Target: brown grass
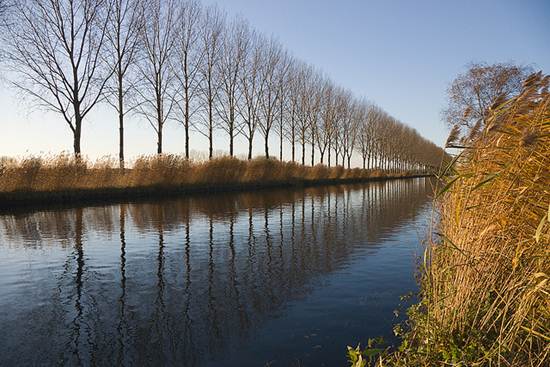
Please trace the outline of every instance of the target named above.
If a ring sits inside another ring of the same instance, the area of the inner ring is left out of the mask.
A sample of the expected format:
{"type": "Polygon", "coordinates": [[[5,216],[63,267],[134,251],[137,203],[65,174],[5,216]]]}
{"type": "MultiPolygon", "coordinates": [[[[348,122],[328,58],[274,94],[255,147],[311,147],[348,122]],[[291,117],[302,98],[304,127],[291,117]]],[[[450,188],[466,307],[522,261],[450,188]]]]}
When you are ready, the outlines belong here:
{"type": "Polygon", "coordinates": [[[411,329],[406,333],[400,351],[377,363],[381,366],[550,366],[550,95],[548,91],[550,76],[543,77],[539,72],[526,81],[521,95],[492,108],[484,130],[477,136],[470,147],[463,151],[449,170],[447,181],[437,205],[440,210],[439,239],[428,246],[422,277],[421,303],[410,310],[408,325],[411,329]]]}
{"type": "MultiPolygon", "coordinates": [[[[122,171],[117,168],[118,162],[112,159],[105,159],[92,162],[74,159],[71,155],[62,155],[50,158],[32,157],[17,160],[13,159],[0,159],[0,193],[31,192],[68,192],[76,190],[96,190],[154,187],[222,186],[244,184],[265,184],[288,183],[299,181],[334,180],[352,180],[384,177],[389,176],[383,172],[357,169],[348,170],[341,167],[329,168],[325,166],[305,167],[295,163],[281,162],[276,160],[256,159],[249,161],[226,157],[205,161],[189,161],[178,155],[167,155],[139,158],[133,163],[132,168],[122,171]]],[[[395,177],[407,175],[406,173],[388,175],[395,177]]]]}

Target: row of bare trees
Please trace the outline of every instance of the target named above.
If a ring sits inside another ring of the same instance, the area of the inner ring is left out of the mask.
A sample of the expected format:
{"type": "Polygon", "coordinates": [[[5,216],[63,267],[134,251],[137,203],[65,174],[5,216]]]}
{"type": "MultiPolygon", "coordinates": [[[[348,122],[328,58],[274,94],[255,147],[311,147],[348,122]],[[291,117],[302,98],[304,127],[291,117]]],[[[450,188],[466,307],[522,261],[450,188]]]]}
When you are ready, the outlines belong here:
{"type": "Polygon", "coordinates": [[[442,152],[439,148],[371,103],[355,98],[351,92],[336,85],[318,70],[296,59],[275,39],[266,37],[252,29],[245,20],[228,18],[219,8],[202,6],[197,0],[21,0],[14,3],[6,19],[11,23],[4,33],[5,53],[15,76],[13,83],[41,106],[61,114],[73,133],[74,154],[79,155],[83,120],[100,103],[108,103],[116,110],[118,117],[120,163],[124,166],[124,128],[128,116],[139,115],[150,124],[155,133],[158,154],[163,154],[163,134],[166,123],[177,122],[185,128],[184,154],[189,159],[191,131],[207,137],[209,157],[213,156],[215,134],[224,133],[228,138],[228,154],[234,156],[236,137],[244,137],[248,146],[248,158],[252,159],[253,142],[262,140],[266,159],[274,156],[270,149],[273,141],[278,140],[278,156],[281,161],[286,146],[293,162],[300,158],[302,164],[319,162],[331,165],[341,164],[350,167],[353,153],[361,155],[364,168],[403,169],[423,169],[438,165],[442,152]]]}

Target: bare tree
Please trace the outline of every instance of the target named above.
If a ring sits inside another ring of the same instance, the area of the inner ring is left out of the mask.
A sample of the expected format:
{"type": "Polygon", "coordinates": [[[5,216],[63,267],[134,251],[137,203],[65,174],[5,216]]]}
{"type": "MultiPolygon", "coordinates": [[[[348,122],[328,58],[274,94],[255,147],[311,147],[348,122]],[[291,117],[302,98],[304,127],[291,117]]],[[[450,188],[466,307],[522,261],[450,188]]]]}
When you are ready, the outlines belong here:
{"type": "Polygon", "coordinates": [[[335,126],[332,137],[331,142],[331,146],[334,150],[335,166],[339,165],[340,161],[340,157],[342,157],[342,162],[344,162],[344,149],[345,127],[347,123],[347,119],[349,107],[349,96],[346,91],[339,87],[336,97],[335,106],[336,110],[335,119],[335,126]]]}
{"type": "Polygon", "coordinates": [[[375,151],[375,147],[374,145],[376,137],[375,138],[377,124],[384,112],[378,107],[370,104],[366,106],[367,110],[365,118],[360,124],[358,134],[358,146],[362,159],[362,165],[363,169],[372,169],[372,162],[374,158],[375,151]]]}
{"type": "Polygon", "coordinates": [[[234,156],[234,140],[235,136],[240,129],[237,123],[239,100],[241,96],[239,92],[239,76],[245,62],[246,55],[250,42],[250,34],[248,24],[242,20],[238,19],[233,22],[225,33],[223,38],[221,59],[218,64],[221,83],[220,90],[218,94],[218,115],[220,116],[222,129],[227,132],[229,139],[229,152],[230,156],[234,156]]]}
{"type": "Polygon", "coordinates": [[[203,55],[199,71],[201,76],[200,93],[204,109],[202,118],[200,120],[200,126],[197,127],[197,131],[208,139],[209,143],[209,158],[213,158],[213,138],[214,130],[217,126],[215,119],[215,106],[216,100],[220,87],[220,79],[218,65],[221,60],[221,56],[223,36],[225,25],[225,15],[216,7],[210,7],[205,10],[204,15],[202,19],[200,41],[203,55]]]}
{"type": "Polygon", "coordinates": [[[484,64],[471,64],[466,72],[458,76],[447,90],[448,100],[448,107],[443,111],[443,115],[448,125],[458,133],[464,133],[470,130],[479,131],[484,122],[487,111],[497,99],[506,99],[520,92],[523,80],[531,73],[531,68],[517,65],[501,63],[492,65],[484,64]]]}
{"type": "Polygon", "coordinates": [[[278,112],[277,108],[280,91],[277,79],[277,74],[282,56],[282,47],[273,39],[271,39],[264,44],[261,68],[261,80],[263,84],[262,92],[260,96],[260,107],[261,117],[259,121],[259,128],[260,132],[264,138],[264,150],[266,158],[270,159],[269,148],[269,136],[276,120],[276,116],[278,112]]]}
{"type": "Polygon", "coordinates": [[[321,96],[320,117],[318,120],[318,125],[316,137],[317,146],[320,154],[320,164],[324,163],[325,154],[327,150],[330,152],[329,146],[332,138],[335,127],[335,117],[336,111],[334,93],[334,87],[329,80],[324,80],[322,89],[320,90],[321,96]]]}
{"type": "Polygon", "coordinates": [[[277,128],[277,133],[279,137],[279,160],[283,162],[283,147],[284,139],[286,134],[287,114],[290,90],[288,87],[288,80],[291,75],[290,72],[293,62],[294,62],[287,51],[283,51],[277,70],[277,81],[279,90],[278,95],[278,105],[277,128]]]}
{"type": "Polygon", "coordinates": [[[323,83],[319,72],[314,72],[310,81],[310,96],[307,108],[307,115],[309,120],[308,127],[309,125],[308,140],[311,146],[311,166],[315,166],[315,157],[316,145],[324,133],[324,127],[321,122],[323,121],[321,114],[321,109],[323,94],[323,83]]]}
{"type": "Polygon", "coordinates": [[[38,106],[61,114],[73,134],[73,147],[74,153],[78,158],[81,153],[81,140],[83,120],[102,98],[105,86],[112,73],[112,69],[108,69],[102,59],[101,54],[105,46],[105,39],[110,9],[106,0],[21,0],[12,5],[13,24],[6,29],[5,42],[8,46],[6,55],[13,70],[19,77],[12,83],[29,96],[38,106]]]}
{"type": "Polygon", "coordinates": [[[121,169],[124,169],[125,156],[124,155],[124,117],[136,107],[135,103],[130,105],[128,96],[134,92],[136,80],[130,75],[137,59],[140,32],[142,31],[142,11],[141,0],[109,0],[112,11],[109,19],[107,31],[108,48],[107,49],[107,62],[114,71],[112,83],[107,85],[108,96],[107,101],[116,111],[118,115],[119,135],[119,164],[121,169]]]}
{"type": "Polygon", "coordinates": [[[175,78],[170,62],[172,55],[175,50],[176,38],[174,33],[175,27],[175,0],[146,0],[143,6],[144,26],[140,36],[144,54],[137,64],[141,80],[137,90],[139,101],[137,111],[145,118],[157,134],[157,154],[163,154],[163,129],[165,124],[171,116],[175,103],[173,96],[170,92],[175,78]]]}
{"type": "Polygon", "coordinates": [[[245,56],[243,66],[239,74],[239,86],[241,98],[239,104],[237,105],[239,114],[242,117],[243,121],[240,131],[245,137],[248,143],[248,160],[252,159],[253,140],[257,129],[259,117],[260,105],[260,98],[263,86],[261,75],[262,55],[262,50],[263,44],[260,37],[255,33],[250,34],[249,50],[245,56]]]}
{"type": "Polygon", "coordinates": [[[173,65],[174,71],[177,81],[174,92],[177,103],[178,112],[173,118],[184,126],[185,134],[185,157],[189,159],[190,150],[189,146],[190,130],[192,126],[192,118],[199,108],[194,104],[199,91],[199,68],[202,58],[202,50],[199,46],[200,27],[200,23],[202,15],[202,8],[200,4],[197,0],[189,0],[180,3],[179,10],[179,14],[176,23],[177,40],[176,49],[173,65]]]}
{"type": "Polygon", "coordinates": [[[290,63],[287,75],[287,81],[285,85],[288,95],[286,98],[288,102],[287,107],[288,120],[286,128],[286,137],[291,146],[291,161],[295,163],[296,158],[297,126],[297,117],[300,100],[301,74],[300,72],[303,66],[302,64],[295,60],[290,63]]]}
{"type": "Polygon", "coordinates": [[[345,166],[347,160],[347,167],[351,169],[351,159],[355,146],[359,122],[361,120],[363,111],[360,105],[357,101],[355,101],[350,93],[347,91],[343,98],[345,102],[341,122],[341,142],[343,151],[342,156],[342,166],[345,166]]]}
{"type": "Polygon", "coordinates": [[[307,65],[303,65],[297,74],[296,79],[297,86],[296,87],[297,98],[296,117],[297,138],[301,146],[301,161],[302,165],[305,165],[306,146],[309,140],[311,118],[310,118],[309,114],[313,90],[313,87],[311,82],[313,73],[313,69],[307,65]]]}

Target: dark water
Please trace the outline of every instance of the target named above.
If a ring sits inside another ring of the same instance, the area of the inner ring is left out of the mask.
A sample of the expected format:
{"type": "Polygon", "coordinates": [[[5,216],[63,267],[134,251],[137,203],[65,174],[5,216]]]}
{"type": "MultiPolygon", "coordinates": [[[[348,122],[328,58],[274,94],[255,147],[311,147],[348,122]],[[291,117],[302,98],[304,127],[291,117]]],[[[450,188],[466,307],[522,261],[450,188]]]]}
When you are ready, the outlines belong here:
{"type": "Polygon", "coordinates": [[[345,346],[382,334],[392,341],[392,326],[396,321],[393,311],[400,302],[400,296],[416,289],[414,278],[415,263],[430,214],[431,183],[426,179],[408,179],[369,184],[193,197],[148,203],[125,204],[46,211],[0,216],[0,365],[78,365],[277,366],[346,366],[345,346]]]}

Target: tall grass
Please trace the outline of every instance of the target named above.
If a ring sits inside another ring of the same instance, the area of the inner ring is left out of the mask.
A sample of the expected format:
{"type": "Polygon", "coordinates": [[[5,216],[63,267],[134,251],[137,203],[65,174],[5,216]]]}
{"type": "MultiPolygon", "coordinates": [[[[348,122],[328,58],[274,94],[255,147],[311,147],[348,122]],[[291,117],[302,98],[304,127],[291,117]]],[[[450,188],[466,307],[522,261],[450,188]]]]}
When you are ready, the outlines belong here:
{"type": "MultiPolygon", "coordinates": [[[[330,168],[325,166],[306,167],[298,164],[265,159],[241,160],[235,158],[221,157],[206,161],[191,161],[176,155],[163,155],[151,157],[140,157],[133,163],[132,168],[124,170],[118,169],[118,161],[108,158],[93,162],[75,159],[67,154],[48,158],[32,157],[20,159],[0,159],[0,193],[33,192],[59,192],[76,190],[115,189],[151,187],[173,187],[220,186],[244,184],[264,184],[291,183],[297,181],[335,180],[362,179],[387,176],[382,171],[355,169],[345,169],[341,167],[330,168]]],[[[390,176],[408,175],[406,172],[390,176]]]]}
{"type": "MultiPolygon", "coordinates": [[[[550,366],[550,95],[548,91],[550,78],[539,73],[528,78],[520,96],[493,105],[483,131],[473,131],[467,146],[448,169],[444,186],[436,203],[440,219],[437,229],[439,236],[427,246],[421,277],[421,302],[410,309],[406,328],[397,327],[396,331],[404,338],[400,350],[377,360],[377,366],[550,366]]],[[[352,350],[357,366],[357,350],[352,350]]]]}

